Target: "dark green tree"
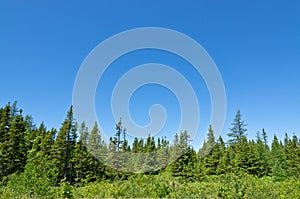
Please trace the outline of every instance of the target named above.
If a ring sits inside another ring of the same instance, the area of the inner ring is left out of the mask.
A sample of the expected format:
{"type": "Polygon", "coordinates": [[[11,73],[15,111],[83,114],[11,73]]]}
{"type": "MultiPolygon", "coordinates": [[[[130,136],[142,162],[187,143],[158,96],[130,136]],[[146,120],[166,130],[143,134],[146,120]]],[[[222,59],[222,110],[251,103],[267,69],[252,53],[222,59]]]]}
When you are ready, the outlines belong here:
{"type": "Polygon", "coordinates": [[[255,148],[256,152],[258,155],[260,161],[263,167],[263,169],[261,173],[260,172],[260,176],[266,176],[271,174],[271,167],[270,163],[271,155],[268,144],[267,146],[266,144],[267,144],[266,136],[267,137],[265,130],[263,128],[262,133],[262,138],[261,137],[260,132],[257,133],[257,138],[256,143],[253,147],[255,148]]]}
{"type": "Polygon", "coordinates": [[[76,136],[77,127],[74,121],[73,114],[73,110],[72,106],[71,106],[67,114],[67,116],[62,125],[56,139],[52,149],[53,151],[53,157],[57,171],[58,177],[58,182],[62,180],[62,179],[66,179],[68,181],[72,184],[73,182],[73,177],[75,176],[74,171],[74,166],[72,162],[70,161],[73,159],[74,153],[74,149],[76,141],[77,135],[76,136]]]}
{"type": "Polygon", "coordinates": [[[221,150],[221,157],[218,164],[216,172],[216,174],[221,174],[230,173],[231,169],[230,168],[230,158],[228,150],[225,145],[225,143],[222,138],[223,137],[219,137],[218,142],[217,142],[221,150]]]}
{"type": "Polygon", "coordinates": [[[266,149],[269,150],[269,148],[267,140],[267,134],[264,128],[262,130],[262,135],[264,144],[266,149]]]}
{"type": "Polygon", "coordinates": [[[292,138],[292,140],[288,138],[288,142],[285,148],[285,152],[289,169],[290,175],[294,177],[299,179],[300,177],[300,149],[298,139],[296,135],[295,134],[292,138]]]}
{"type": "Polygon", "coordinates": [[[15,172],[22,172],[26,163],[27,155],[27,149],[25,139],[26,123],[22,115],[22,110],[18,110],[15,102],[12,107],[8,104],[5,108],[0,111],[1,114],[0,127],[1,140],[0,145],[0,169],[1,167],[0,175],[1,179],[15,172]]]}

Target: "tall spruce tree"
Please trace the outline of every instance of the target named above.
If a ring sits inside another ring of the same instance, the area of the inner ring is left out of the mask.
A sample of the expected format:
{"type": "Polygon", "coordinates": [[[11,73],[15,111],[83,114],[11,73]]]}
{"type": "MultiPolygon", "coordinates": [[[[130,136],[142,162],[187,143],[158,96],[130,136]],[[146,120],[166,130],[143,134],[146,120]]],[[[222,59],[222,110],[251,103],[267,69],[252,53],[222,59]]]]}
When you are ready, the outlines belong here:
{"type": "Polygon", "coordinates": [[[67,114],[67,116],[62,125],[56,139],[52,149],[53,149],[53,157],[56,167],[58,175],[58,181],[62,180],[65,178],[68,182],[72,183],[73,181],[73,174],[74,166],[71,161],[74,155],[74,149],[76,141],[77,136],[76,135],[77,127],[74,121],[73,114],[73,110],[72,106],[71,106],[67,114]]]}
{"type": "Polygon", "coordinates": [[[20,111],[20,114],[14,113],[14,118],[11,124],[11,127],[9,131],[9,139],[7,151],[8,153],[8,162],[9,173],[13,173],[17,171],[22,171],[26,163],[26,155],[27,151],[25,141],[25,122],[23,118],[20,111]]]}
{"type": "Polygon", "coordinates": [[[241,110],[238,110],[235,116],[235,118],[232,124],[232,128],[231,128],[229,133],[227,134],[229,138],[228,143],[229,141],[229,144],[240,142],[244,137],[245,139],[247,129],[246,128],[247,125],[245,123],[243,119],[242,121],[242,115],[240,111],[241,110]]]}

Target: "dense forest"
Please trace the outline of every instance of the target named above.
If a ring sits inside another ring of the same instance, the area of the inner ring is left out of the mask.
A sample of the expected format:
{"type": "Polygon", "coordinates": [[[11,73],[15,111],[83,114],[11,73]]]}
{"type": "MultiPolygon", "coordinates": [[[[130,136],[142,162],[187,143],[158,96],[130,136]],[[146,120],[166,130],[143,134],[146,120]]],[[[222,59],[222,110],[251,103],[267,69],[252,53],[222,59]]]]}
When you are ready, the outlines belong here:
{"type": "Polygon", "coordinates": [[[279,140],[275,135],[268,135],[264,129],[258,133],[255,140],[247,139],[247,125],[243,120],[241,112],[238,110],[227,135],[229,139],[225,141],[222,137],[215,137],[213,126],[209,126],[206,138],[201,148],[197,151],[191,146],[188,132],[184,131],[176,134],[173,140],[168,140],[164,137],[153,137],[149,136],[145,139],[135,138],[131,144],[126,137],[126,124],[122,124],[121,120],[116,124],[114,136],[109,139],[109,143],[105,143],[101,137],[97,124],[90,130],[83,124],[77,124],[71,106],[60,129],[47,129],[43,123],[38,125],[34,124],[32,117],[28,115],[24,116],[21,110],[16,103],[9,103],[0,109],[0,198],[130,198],[142,197],[153,198],[300,198],[300,139],[294,134],[286,134],[283,140],[279,140]]]}

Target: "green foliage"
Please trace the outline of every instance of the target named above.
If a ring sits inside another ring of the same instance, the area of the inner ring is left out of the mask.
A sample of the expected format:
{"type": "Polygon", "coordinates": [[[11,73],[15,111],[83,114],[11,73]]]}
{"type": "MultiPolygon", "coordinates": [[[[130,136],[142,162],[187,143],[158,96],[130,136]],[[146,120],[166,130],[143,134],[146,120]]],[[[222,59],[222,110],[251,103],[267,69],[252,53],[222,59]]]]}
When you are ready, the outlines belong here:
{"type": "Polygon", "coordinates": [[[66,180],[66,178],[62,179],[64,180],[61,180],[59,189],[57,191],[56,190],[55,197],[64,198],[73,198],[73,193],[72,195],[73,188],[70,183],[70,182],[66,180]]]}
{"type": "Polygon", "coordinates": [[[37,129],[31,116],[23,117],[22,110],[17,108],[16,103],[0,108],[0,198],[121,198],[228,198],[299,198],[300,192],[300,145],[298,137],[295,135],[291,138],[286,134],[283,144],[275,135],[270,148],[267,144],[267,134],[264,129],[257,136],[256,141],[247,139],[245,124],[238,110],[229,135],[229,141],[227,145],[220,136],[216,141],[212,125],[208,129],[207,138],[198,153],[190,146],[189,133],[185,131],[176,134],[171,145],[165,136],[157,139],[150,135],[146,138],[134,138],[131,146],[126,137],[126,129],[122,125],[121,119],[117,124],[115,136],[111,137],[108,145],[103,141],[96,122],[90,133],[83,122],[78,131],[71,107],[59,131],[55,129],[47,130],[43,122],[37,129]],[[130,172],[141,172],[139,175],[130,172]],[[80,137],[76,138],[78,132],[80,137]],[[109,164],[114,167],[105,166],[109,164]]]}
{"type": "Polygon", "coordinates": [[[53,193],[52,187],[54,186],[56,178],[55,179],[56,175],[52,165],[51,165],[47,159],[41,158],[39,164],[35,164],[32,162],[27,163],[24,172],[19,174],[15,173],[9,176],[9,180],[7,184],[6,189],[14,198],[18,196],[25,195],[29,197],[50,197],[53,193]]]}
{"type": "Polygon", "coordinates": [[[224,198],[228,199],[245,198],[294,198],[298,198],[300,192],[299,185],[300,185],[299,181],[291,180],[285,180],[279,184],[274,182],[269,177],[259,178],[246,175],[243,177],[239,177],[232,175],[210,176],[200,182],[199,181],[193,182],[182,182],[166,173],[162,173],[159,175],[139,175],[123,181],[105,182],[104,181],[96,184],[92,184],[79,188],[74,191],[74,197],[79,198],[84,196],[88,198],[142,198],[146,197],[153,198],[224,198]]]}

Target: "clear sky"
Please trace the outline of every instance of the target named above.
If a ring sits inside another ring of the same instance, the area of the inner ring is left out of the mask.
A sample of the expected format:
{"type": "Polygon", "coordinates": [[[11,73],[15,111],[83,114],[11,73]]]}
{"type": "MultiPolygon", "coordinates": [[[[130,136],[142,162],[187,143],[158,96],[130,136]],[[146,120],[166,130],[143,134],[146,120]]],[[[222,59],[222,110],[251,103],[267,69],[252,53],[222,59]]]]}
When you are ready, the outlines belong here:
{"type": "MultiPolygon", "coordinates": [[[[48,0],[18,1],[13,0],[0,2],[0,105],[4,106],[7,102],[16,100],[25,113],[32,115],[36,123],[44,122],[48,128],[54,127],[59,128],[72,101],[73,84],[78,70],[82,62],[92,49],[102,41],[115,34],[129,29],[149,26],[169,28],[179,31],[193,38],[203,46],[215,62],[223,78],[227,95],[227,114],[223,134],[225,136],[237,110],[240,109],[248,126],[248,135],[253,139],[257,131],[265,128],[271,138],[275,132],[280,138],[285,133],[300,135],[300,21],[300,4],[298,0],[273,1],[201,1],[149,0],[65,1],[48,0]]],[[[96,96],[96,105],[98,117],[107,131],[114,131],[112,116],[110,110],[109,90],[122,74],[121,65],[128,69],[139,64],[154,62],[170,65],[186,76],[196,90],[199,101],[201,114],[200,127],[194,146],[198,148],[209,123],[210,113],[210,100],[208,91],[201,77],[194,74],[193,70],[183,66],[188,63],[172,54],[155,50],[145,50],[128,54],[114,62],[98,85],[96,96]],[[105,92],[97,92],[104,88],[105,92]]],[[[133,119],[139,124],[144,125],[149,122],[148,109],[153,103],[161,103],[170,114],[164,131],[172,132],[179,121],[179,108],[175,97],[169,92],[157,86],[149,85],[138,90],[133,96],[130,107],[133,119]]]]}

